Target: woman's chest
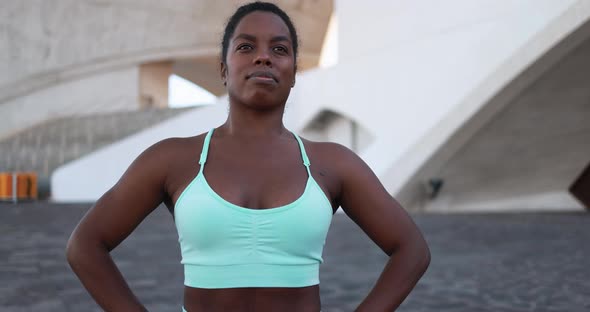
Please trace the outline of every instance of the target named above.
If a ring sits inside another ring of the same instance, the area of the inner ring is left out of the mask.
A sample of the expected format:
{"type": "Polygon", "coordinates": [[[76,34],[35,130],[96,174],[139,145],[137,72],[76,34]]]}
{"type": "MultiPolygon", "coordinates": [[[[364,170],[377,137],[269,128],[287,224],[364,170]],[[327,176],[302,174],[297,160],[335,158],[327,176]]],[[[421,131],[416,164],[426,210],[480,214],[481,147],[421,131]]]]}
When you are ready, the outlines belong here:
{"type": "Polygon", "coordinates": [[[200,164],[180,159],[173,165],[174,169],[170,171],[167,193],[174,207],[182,194],[186,191],[190,184],[200,176],[213,193],[229,203],[241,207],[253,209],[270,209],[287,205],[299,199],[304,193],[311,179],[321,190],[331,206],[335,201],[337,190],[337,183],[329,167],[319,163],[310,167],[311,178],[302,162],[296,158],[286,159],[263,159],[259,161],[252,161],[247,158],[236,155],[235,160],[229,159],[214,160],[210,159],[206,162],[201,172],[200,164]]]}

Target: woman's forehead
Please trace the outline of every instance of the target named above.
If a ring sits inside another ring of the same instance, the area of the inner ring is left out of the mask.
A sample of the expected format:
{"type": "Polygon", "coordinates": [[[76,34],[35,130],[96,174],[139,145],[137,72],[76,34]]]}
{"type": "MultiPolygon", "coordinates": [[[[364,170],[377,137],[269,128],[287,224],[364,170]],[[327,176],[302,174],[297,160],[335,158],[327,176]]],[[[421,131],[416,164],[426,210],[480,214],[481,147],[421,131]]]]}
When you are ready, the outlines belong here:
{"type": "Polygon", "coordinates": [[[243,17],[238,24],[232,37],[232,41],[239,38],[250,39],[275,38],[280,37],[285,38],[290,42],[291,40],[289,30],[284,21],[277,15],[271,12],[255,11],[243,17]]]}

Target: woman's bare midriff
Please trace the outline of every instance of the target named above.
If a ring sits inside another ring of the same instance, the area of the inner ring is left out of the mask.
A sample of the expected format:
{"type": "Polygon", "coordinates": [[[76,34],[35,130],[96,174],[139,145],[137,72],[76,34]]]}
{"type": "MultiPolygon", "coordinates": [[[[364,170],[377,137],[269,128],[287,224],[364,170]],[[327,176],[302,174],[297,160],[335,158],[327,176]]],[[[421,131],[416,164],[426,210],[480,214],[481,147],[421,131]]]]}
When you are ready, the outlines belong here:
{"type": "Polygon", "coordinates": [[[319,285],[297,288],[241,288],[219,289],[210,289],[194,288],[185,286],[184,295],[184,306],[187,312],[269,312],[273,311],[292,312],[313,312],[320,311],[321,305],[319,291],[319,285]]]}

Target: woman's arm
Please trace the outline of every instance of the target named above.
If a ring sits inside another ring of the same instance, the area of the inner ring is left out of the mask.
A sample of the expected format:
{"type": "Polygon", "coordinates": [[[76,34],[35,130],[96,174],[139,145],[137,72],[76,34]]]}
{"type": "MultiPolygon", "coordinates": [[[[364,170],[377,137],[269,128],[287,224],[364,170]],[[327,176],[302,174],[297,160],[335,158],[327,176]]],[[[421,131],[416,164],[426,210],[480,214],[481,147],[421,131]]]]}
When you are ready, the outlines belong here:
{"type": "Polygon", "coordinates": [[[394,311],[404,300],[425,272],[430,262],[430,253],[427,245],[420,231],[405,210],[386,190],[372,171],[358,156],[344,147],[339,146],[335,148],[338,155],[336,165],[341,181],[339,201],[343,210],[390,258],[376,283],[368,295],[359,306],[356,311],[394,311]]]}
{"type": "Polygon", "coordinates": [[[130,166],[115,186],[103,195],[81,220],[73,232],[67,244],[66,253],[67,259],[71,267],[95,301],[106,311],[147,311],[133,294],[110,256],[109,252],[117,246],[138,226],[140,222],[160,204],[165,197],[166,167],[167,141],[162,141],[149,148],[138,157],[130,166]]]}

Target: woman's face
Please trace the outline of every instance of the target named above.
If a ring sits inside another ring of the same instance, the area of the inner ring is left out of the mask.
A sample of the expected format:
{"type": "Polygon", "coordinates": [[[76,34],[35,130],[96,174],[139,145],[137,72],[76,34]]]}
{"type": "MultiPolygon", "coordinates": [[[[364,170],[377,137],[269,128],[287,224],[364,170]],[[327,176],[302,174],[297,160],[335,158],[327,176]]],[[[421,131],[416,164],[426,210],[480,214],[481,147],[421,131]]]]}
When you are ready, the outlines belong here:
{"type": "Polygon", "coordinates": [[[295,62],[290,33],[282,19],[273,13],[257,11],[244,16],[237,26],[229,42],[226,63],[222,62],[221,67],[222,79],[227,85],[230,100],[236,100],[253,108],[261,110],[270,109],[284,105],[295,82],[295,62]]]}

